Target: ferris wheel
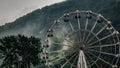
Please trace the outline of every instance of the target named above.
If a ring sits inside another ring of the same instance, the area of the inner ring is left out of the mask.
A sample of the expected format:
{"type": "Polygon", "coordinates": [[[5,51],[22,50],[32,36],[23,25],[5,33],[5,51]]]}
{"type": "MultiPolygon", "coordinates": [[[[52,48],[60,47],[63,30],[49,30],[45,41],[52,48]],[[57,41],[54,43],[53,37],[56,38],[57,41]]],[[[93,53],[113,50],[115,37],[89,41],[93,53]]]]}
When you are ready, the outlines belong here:
{"type": "Polygon", "coordinates": [[[46,67],[51,68],[118,68],[120,65],[120,50],[119,33],[112,25],[110,21],[109,21],[103,16],[94,12],[90,11],[82,11],[76,10],[76,11],[68,13],[66,13],[60,17],[56,20],[54,22],[50,27],[47,32],[46,38],[44,42],[43,49],[43,58],[45,59],[46,63],[46,67]]]}

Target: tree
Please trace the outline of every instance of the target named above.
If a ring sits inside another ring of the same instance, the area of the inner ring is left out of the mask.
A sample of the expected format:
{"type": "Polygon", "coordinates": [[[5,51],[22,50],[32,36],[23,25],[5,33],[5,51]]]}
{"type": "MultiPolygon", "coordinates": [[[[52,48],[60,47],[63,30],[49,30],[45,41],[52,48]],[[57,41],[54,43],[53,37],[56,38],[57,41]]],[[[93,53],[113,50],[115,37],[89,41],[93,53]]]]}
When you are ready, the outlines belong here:
{"type": "Polygon", "coordinates": [[[4,59],[3,60],[2,64],[0,68],[31,68],[31,66],[35,66],[42,62],[42,59],[40,58],[40,54],[42,51],[40,40],[39,38],[32,37],[32,36],[28,38],[28,37],[21,35],[17,35],[19,36],[10,36],[4,37],[1,39],[0,40],[0,44],[1,42],[0,47],[0,59],[4,59]]]}

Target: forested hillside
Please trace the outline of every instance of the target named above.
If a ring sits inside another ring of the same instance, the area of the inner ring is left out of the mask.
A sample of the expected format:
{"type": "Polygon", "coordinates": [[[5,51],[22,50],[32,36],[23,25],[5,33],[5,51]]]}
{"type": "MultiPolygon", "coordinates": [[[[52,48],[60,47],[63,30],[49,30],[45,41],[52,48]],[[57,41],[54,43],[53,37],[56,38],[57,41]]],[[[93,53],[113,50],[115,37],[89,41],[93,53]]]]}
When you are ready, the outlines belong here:
{"type": "Polygon", "coordinates": [[[95,12],[103,14],[106,18],[112,21],[115,27],[117,25],[117,29],[119,30],[119,26],[117,24],[120,24],[120,1],[116,0],[89,0],[90,1],[86,0],[68,0],[66,1],[65,1],[61,3],[57,3],[53,5],[44,7],[45,8],[39,9],[38,9],[24,16],[19,18],[13,22],[8,23],[3,26],[0,27],[0,36],[3,37],[1,36],[12,35],[23,34],[29,36],[33,35],[32,36],[42,37],[46,34],[43,33],[45,33],[47,28],[49,28],[50,24],[52,24],[55,19],[56,19],[65,13],[69,12],[74,11],[77,9],[82,10],[91,10],[95,12]]]}

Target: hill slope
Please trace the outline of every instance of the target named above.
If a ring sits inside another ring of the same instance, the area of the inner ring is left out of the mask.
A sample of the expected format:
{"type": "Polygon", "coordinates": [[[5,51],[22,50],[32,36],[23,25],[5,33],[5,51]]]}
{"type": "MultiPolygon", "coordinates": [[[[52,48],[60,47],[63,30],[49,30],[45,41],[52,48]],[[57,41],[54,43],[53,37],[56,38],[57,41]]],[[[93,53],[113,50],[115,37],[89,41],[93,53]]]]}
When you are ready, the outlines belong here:
{"type": "Polygon", "coordinates": [[[47,6],[41,9],[38,9],[22,17],[21,17],[15,21],[10,23],[5,24],[5,25],[0,27],[0,37],[8,35],[12,35],[23,34],[29,36],[33,35],[34,36],[40,37],[44,37],[44,33],[45,33],[47,28],[49,28],[49,27],[53,22],[56,19],[62,15],[67,12],[75,11],[76,9],[83,10],[92,10],[92,11],[100,13],[104,15],[104,16],[112,21],[114,25],[120,24],[120,19],[119,21],[120,15],[120,3],[119,1],[111,0],[94,0],[96,1],[90,0],[67,0],[67,1],[60,3],[55,4],[50,6],[47,6]]]}

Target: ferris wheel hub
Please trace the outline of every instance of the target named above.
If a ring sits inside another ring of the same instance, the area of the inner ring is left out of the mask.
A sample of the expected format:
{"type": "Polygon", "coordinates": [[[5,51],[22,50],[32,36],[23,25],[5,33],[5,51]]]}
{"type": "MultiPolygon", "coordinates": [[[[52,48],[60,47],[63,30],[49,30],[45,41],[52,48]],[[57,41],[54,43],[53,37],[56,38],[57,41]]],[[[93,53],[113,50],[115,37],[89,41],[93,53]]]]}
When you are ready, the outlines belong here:
{"type": "Polygon", "coordinates": [[[84,50],[85,48],[85,44],[82,44],[82,46],[80,46],[80,50],[84,50]]]}

